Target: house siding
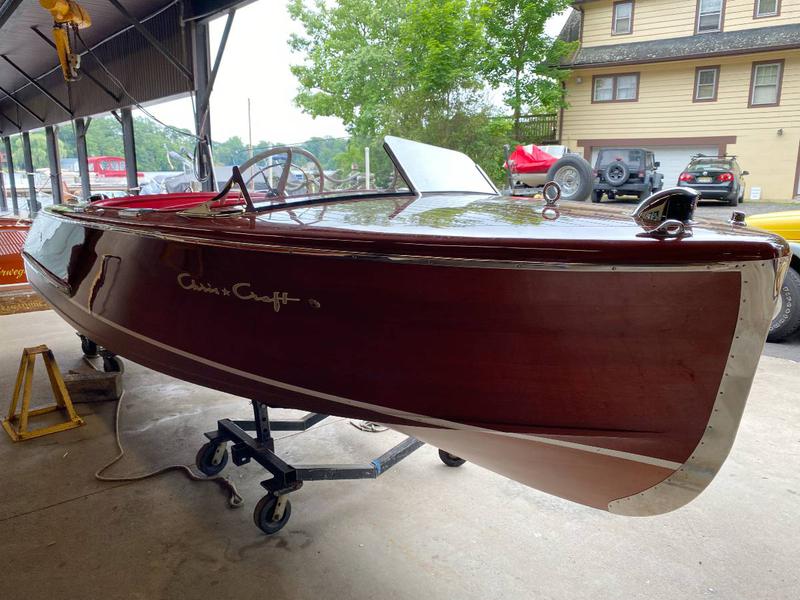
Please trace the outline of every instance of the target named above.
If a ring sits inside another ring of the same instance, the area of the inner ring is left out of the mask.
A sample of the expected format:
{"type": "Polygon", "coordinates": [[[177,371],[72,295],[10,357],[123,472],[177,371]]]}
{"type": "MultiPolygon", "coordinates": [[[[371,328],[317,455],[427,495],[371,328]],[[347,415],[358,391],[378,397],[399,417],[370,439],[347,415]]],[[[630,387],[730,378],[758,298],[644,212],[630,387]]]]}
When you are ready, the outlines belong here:
{"type": "MultiPolygon", "coordinates": [[[[793,188],[800,141],[800,49],[779,52],[644,65],[625,68],[640,73],[638,102],[621,103],[592,103],[592,78],[597,75],[620,72],[619,67],[574,70],[566,83],[568,108],[564,111],[562,127],[562,142],[583,152],[578,140],[606,140],[643,139],[652,141],[657,156],[657,140],[674,141],[673,145],[690,145],[690,140],[720,138],[736,141],[726,145],[727,152],[738,156],[741,167],[751,172],[747,179],[748,187],[761,187],[763,200],[783,200],[794,197],[797,191],[793,188]],[[784,59],[780,106],[748,108],[752,62],[784,59]],[[696,67],[718,65],[720,69],[717,100],[712,102],[692,102],[696,67]]],[[[788,9],[788,1],[784,0],[783,8],[788,9]]]]}
{"type": "MultiPolygon", "coordinates": [[[[600,0],[581,4],[583,12],[583,29],[582,46],[587,47],[628,43],[695,35],[695,16],[697,4],[695,0],[635,0],[633,32],[622,37],[611,34],[613,0],[600,0]]],[[[782,0],[780,16],[772,17],[754,18],[754,0],[725,0],[723,31],[732,31],[776,25],[800,23],[800,0],[782,0]]]]}

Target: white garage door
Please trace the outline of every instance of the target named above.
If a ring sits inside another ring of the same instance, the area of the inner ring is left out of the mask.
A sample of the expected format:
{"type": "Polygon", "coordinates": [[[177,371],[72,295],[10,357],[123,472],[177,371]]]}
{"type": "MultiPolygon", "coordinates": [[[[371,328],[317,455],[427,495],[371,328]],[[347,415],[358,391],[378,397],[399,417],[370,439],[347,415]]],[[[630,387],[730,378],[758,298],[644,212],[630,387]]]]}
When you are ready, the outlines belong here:
{"type": "MultiPolygon", "coordinates": [[[[663,176],[663,187],[671,187],[677,185],[678,178],[680,174],[687,165],[691,157],[696,154],[717,155],[719,151],[718,146],[649,146],[647,148],[653,151],[655,156],[655,160],[661,163],[658,170],[663,176]]],[[[601,148],[593,148],[592,157],[592,164],[594,167],[598,153],[601,148]]]]}

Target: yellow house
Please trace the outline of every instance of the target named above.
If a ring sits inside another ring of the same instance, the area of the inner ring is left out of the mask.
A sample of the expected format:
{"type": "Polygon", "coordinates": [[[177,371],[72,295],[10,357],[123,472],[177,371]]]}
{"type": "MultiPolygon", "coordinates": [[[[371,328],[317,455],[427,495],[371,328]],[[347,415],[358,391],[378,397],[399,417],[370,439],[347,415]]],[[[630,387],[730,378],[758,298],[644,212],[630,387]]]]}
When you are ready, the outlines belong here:
{"type": "Polygon", "coordinates": [[[572,72],[565,85],[568,107],[561,112],[561,142],[581,152],[591,162],[601,148],[623,145],[644,146],[654,151],[666,186],[676,185],[679,174],[693,154],[735,154],[742,169],[748,170],[746,200],[786,200],[800,195],[800,0],[577,0],[560,37],[581,42],[577,51],[567,61],[572,72]]]}

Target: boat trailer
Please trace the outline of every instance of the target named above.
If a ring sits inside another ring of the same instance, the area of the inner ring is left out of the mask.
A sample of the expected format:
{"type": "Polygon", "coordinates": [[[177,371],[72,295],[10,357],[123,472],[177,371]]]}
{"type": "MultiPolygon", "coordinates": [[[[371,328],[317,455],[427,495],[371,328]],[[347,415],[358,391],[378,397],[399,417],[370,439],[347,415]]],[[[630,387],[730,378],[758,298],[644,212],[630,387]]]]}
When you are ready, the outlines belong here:
{"type": "MultiPolygon", "coordinates": [[[[271,478],[260,483],[268,493],[256,504],[253,515],[255,524],[266,534],[276,533],[285,526],[291,514],[291,505],[287,495],[300,489],[305,481],[374,479],[424,445],[422,441],[410,436],[371,462],[362,464],[347,464],[289,465],[275,453],[275,440],[272,436],[272,431],[306,431],[330,416],[317,413],[309,413],[298,419],[270,420],[268,406],[253,399],[252,403],[254,420],[240,420],[222,419],[218,421],[216,431],[204,433],[209,441],[199,448],[196,458],[196,467],[207,476],[216,476],[224,469],[228,462],[227,442],[231,443],[231,458],[234,465],[241,466],[250,463],[252,459],[272,474],[271,478]],[[255,437],[249,435],[249,431],[255,431],[255,437]]],[[[448,466],[454,467],[461,466],[466,461],[439,449],[440,459],[448,466]]]]}
{"type": "MultiPolygon", "coordinates": [[[[298,419],[270,420],[268,405],[251,399],[254,420],[220,419],[217,423],[217,430],[204,433],[209,441],[202,445],[196,455],[195,463],[198,470],[208,477],[215,477],[226,467],[229,460],[227,444],[231,443],[231,458],[234,465],[242,466],[254,460],[273,476],[260,483],[268,493],[256,504],[253,516],[256,526],[267,534],[277,533],[285,526],[291,515],[291,505],[287,495],[300,489],[305,481],[375,479],[425,444],[411,435],[374,460],[363,464],[289,465],[275,453],[275,441],[272,431],[306,431],[331,416],[318,413],[308,413],[298,419]],[[249,435],[247,431],[255,431],[255,437],[249,435]]],[[[118,356],[85,336],[78,333],[83,354],[88,358],[103,358],[103,371],[124,373],[124,365],[118,356]]],[[[464,464],[465,460],[439,448],[439,459],[449,467],[458,467],[464,464]]]]}

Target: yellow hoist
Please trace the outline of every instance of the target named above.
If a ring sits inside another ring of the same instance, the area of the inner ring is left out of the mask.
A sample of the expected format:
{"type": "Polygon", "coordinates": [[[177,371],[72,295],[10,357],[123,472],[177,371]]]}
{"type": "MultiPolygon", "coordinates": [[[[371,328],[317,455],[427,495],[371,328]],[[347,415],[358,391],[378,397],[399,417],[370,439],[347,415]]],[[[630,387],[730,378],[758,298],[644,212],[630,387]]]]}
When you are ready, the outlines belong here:
{"type": "Polygon", "coordinates": [[[65,80],[69,82],[79,80],[80,54],[74,50],[77,45],[77,29],[82,29],[91,26],[91,19],[88,13],[73,0],[39,0],[41,7],[50,12],[54,20],[53,29],[53,36],[62,70],[65,80]]]}

